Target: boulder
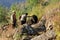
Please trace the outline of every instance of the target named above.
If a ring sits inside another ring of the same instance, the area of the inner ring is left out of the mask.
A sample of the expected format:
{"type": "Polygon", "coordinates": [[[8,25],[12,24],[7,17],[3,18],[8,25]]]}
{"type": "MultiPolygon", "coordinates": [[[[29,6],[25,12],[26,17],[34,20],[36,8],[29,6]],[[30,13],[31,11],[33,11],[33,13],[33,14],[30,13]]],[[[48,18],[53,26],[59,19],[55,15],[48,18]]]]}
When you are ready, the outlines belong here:
{"type": "Polygon", "coordinates": [[[38,34],[36,30],[35,32],[35,29],[30,26],[32,25],[24,25],[24,27],[22,29],[22,33],[25,33],[29,35],[33,35],[38,34]]]}
{"type": "Polygon", "coordinates": [[[49,39],[53,40],[54,39],[55,40],[56,35],[54,31],[52,30],[51,30],[47,31],[47,32],[35,37],[30,40],[49,40],[49,39]]]}

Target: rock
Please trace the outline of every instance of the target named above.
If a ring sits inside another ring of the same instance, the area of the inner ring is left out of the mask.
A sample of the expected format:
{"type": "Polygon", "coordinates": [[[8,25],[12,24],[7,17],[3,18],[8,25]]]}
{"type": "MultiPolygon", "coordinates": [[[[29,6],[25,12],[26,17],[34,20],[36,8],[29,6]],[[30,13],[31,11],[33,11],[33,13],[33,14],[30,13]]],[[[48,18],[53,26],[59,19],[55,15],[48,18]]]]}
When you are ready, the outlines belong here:
{"type": "Polygon", "coordinates": [[[35,29],[30,26],[32,25],[24,25],[24,27],[22,29],[22,33],[25,33],[29,35],[33,35],[38,34],[36,30],[35,32],[35,29]]]}
{"type": "Polygon", "coordinates": [[[48,38],[44,35],[46,34],[41,34],[43,35],[40,35],[31,39],[32,40],[47,40],[48,38]]]}
{"type": "Polygon", "coordinates": [[[35,29],[39,32],[43,32],[47,30],[46,29],[45,25],[41,25],[37,28],[35,29]]]}
{"type": "Polygon", "coordinates": [[[56,35],[54,31],[55,30],[48,30],[45,34],[47,37],[52,38],[50,37],[55,37],[56,35]]]}
{"type": "Polygon", "coordinates": [[[47,31],[47,32],[40,35],[31,39],[32,40],[47,40],[51,39],[51,40],[55,38],[56,36],[55,32],[52,30],[51,30],[47,31]]]}

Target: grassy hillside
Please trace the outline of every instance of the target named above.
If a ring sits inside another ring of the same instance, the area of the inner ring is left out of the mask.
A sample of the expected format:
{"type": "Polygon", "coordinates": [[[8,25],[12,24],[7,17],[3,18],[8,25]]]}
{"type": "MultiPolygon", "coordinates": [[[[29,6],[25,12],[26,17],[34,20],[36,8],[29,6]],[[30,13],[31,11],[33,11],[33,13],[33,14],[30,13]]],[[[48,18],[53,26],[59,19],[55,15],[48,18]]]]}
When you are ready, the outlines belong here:
{"type": "Polygon", "coordinates": [[[33,15],[34,14],[37,15],[39,19],[40,20],[42,16],[47,14],[47,19],[50,16],[50,13],[51,15],[54,15],[54,14],[57,15],[55,16],[53,18],[51,17],[52,20],[53,20],[54,23],[54,27],[57,35],[57,39],[56,40],[60,40],[60,23],[59,20],[60,20],[60,0],[48,0],[46,1],[46,0],[29,0],[29,1],[27,0],[27,2],[25,4],[23,3],[21,5],[19,4],[20,6],[17,6],[17,8],[16,9],[18,9],[16,11],[18,10],[19,12],[18,14],[26,13],[26,12],[29,13],[29,15],[33,15]],[[24,4],[24,5],[23,4],[24,4]],[[20,7],[20,8],[19,8],[20,7]],[[21,8],[22,7],[22,8],[21,8]]]}
{"type": "Polygon", "coordinates": [[[10,16],[11,16],[13,10],[17,11],[16,12],[17,20],[21,14],[22,16],[22,14],[27,12],[28,13],[30,14],[28,15],[35,15],[33,14],[37,15],[37,16],[39,19],[40,20],[42,16],[46,16],[47,19],[50,19],[49,17],[52,15],[56,15],[52,17],[51,18],[51,20],[54,22],[54,28],[57,35],[57,39],[55,40],[60,40],[60,0],[26,0],[26,2],[25,3],[21,3],[17,4],[16,2],[16,4],[12,4],[9,10],[4,8],[5,7],[0,7],[1,11],[0,9],[0,16],[1,14],[0,19],[0,23],[3,23],[1,22],[5,23],[4,22],[8,23],[6,22],[8,18],[5,17],[9,16],[9,20],[10,20],[10,16]],[[2,18],[3,18],[3,19],[2,20],[2,18]]]}

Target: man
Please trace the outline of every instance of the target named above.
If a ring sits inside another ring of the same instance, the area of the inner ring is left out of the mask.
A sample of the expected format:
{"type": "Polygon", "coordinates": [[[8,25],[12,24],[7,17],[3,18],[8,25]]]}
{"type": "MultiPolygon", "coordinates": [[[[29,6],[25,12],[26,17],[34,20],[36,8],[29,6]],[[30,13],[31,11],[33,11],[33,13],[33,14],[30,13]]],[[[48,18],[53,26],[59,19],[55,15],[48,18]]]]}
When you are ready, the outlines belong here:
{"type": "Polygon", "coordinates": [[[28,13],[26,13],[21,16],[19,18],[21,22],[21,26],[22,25],[26,23],[26,20],[28,13]]]}
{"type": "Polygon", "coordinates": [[[17,22],[16,17],[16,12],[14,10],[12,16],[11,14],[11,18],[13,25],[14,28],[16,25],[16,20],[17,22]]]}
{"type": "Polygon", "coordinates": [[[32,24],[36,24],[38,21],[38,17],[36,15],[32,15],[32,16],[31,20],[32,24]]]}

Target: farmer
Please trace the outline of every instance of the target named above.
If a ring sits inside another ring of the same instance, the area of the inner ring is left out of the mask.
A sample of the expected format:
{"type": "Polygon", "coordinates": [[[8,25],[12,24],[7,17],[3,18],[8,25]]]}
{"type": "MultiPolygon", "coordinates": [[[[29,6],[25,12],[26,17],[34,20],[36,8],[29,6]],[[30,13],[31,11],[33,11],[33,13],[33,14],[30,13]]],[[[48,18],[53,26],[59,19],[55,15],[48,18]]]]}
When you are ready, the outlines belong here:
{"type": "Polygon", "coordinates": [[[21,22],[21,25],[25,24],[26,22],[27,17],[28,13],[24,13],[26,14],[22,14],[19,18],[21,22]]]}
{"type": "Polygon", "coordinates": [[[16,25],[16,20],[17,22],[16,17],[16,12],[14,10],[13,13],[11,16],[12,24],[14,28],[16,25]]]}
{"type": "Polygon", "coordinates": [[[36,24],[38,21],[38,17],[36,15],[32,15],[32,16],[31,20],[32,24],[36,24]]]}

